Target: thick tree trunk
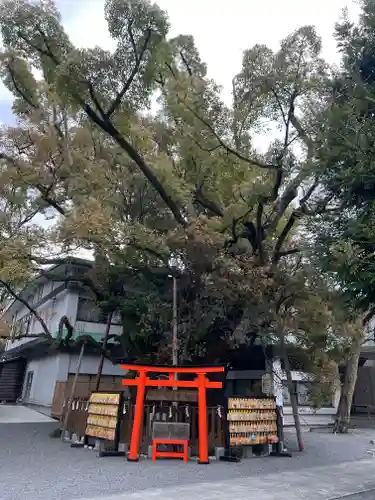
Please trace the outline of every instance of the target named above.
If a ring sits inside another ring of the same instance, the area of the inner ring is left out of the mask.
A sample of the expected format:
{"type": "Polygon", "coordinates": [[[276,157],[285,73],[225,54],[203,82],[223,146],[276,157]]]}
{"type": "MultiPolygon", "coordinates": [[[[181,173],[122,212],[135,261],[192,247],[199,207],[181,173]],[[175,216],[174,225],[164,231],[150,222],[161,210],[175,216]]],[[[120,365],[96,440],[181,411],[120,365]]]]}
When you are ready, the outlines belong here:
{"type": "Polygon", "coordinates": [[[303,441],[300,421],[298,411],[298,407],[297,396],[294,387],[292,377],[291,368],[285,343],[283,336],[281,339],[281,345],[282,353],[287,381],[287,384],[291,400],[292,411],[295,425],[297,439],[299,451],[304,451],[304,445],[303,441]]]}
{"type": "Polygon", "coordinates": [[[354,342],[352,354],[348,360],[346,365],[344,379],[341,387],[341,391],[339,403],[335,419],[334,428],[333,433],[347,433],[349,427],[351,410],[357,377],[359,360],[362,343],[362,338],[360,338],[354,342]]]}

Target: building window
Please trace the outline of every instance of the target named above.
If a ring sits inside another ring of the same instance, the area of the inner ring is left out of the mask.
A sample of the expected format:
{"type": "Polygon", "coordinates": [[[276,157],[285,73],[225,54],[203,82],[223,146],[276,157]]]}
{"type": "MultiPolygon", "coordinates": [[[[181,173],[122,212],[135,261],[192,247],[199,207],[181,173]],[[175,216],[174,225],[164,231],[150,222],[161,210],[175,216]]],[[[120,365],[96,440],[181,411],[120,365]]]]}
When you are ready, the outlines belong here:
{"type": "Polygon", "coordinates": [[[35,291],[32,296],[31,300],[31,304],[34,305],[38,304],[41,300],[43,296],[43,293],[44,285],[39,285],[35,290],[35,291]]]}
{"type": "Polygon", "coordinates": [[[262,395],[261,388],[261,381],[254,379],[235,379],[231,380],[226,380],[226,392],[227,396],[240,397],[249,397],[260,396],[262,395]]]}
{"type": "Polygon", "coordinates": [[[79,298],[78,304],[77,317],[77,321],[93,322],[102,323],[106,323],[107,319],[106,314],[103,313],[102,309],[98,306],[94,300],[90,299],[83,298],[79,298]]]}
{"type": "Polygon", "coordinates": [[[120,312],[116,311],[113,315],[112,320],[112,324],[120,325],[122,324],[122,320],[120,312]]]}
{"type": "Polygon", "coordinates": [[[283,406],[290,406],[291,404],[290,392],[289,391],[286,383],[284,382],[282,387],[283,391],[283,406]]]}
{"type": "MultiPolygon", "coordinates": [[[[294,381],[293,386],[297,399],[298,406],[312,406],[313,402],[312,403],[311,393],[313,384],[317,384],[316,382],[294,381]]],[[[291,401],[290,394],[288,389],[287,382],[283,381],[283,406],[291,406],[291,401]]],[[[332,395],[322,394],[321,399],[321,406],[326,407],[333,407],[332,395]]]]}
{"type": "MultiPolygon", "coordinates": [[[[106,324],[108,319],[106,313],[101,309],[93,299],[83,298],[79,298],[78,302],[77,317],[77,321],[91,322],[102,323],[106,324]]],[[[111,324],[121,324],[121,316],[119,312],[114,312],[112,319],[111,324]]]]}
{"type": "Polygon", "coordinates": [[[18,320],[14,322],[13,329],[13,340],[15,336],[16,337],[27,336],[29,332],[32,320],[32,316],[31,314],[27,314],[18,320]]]}

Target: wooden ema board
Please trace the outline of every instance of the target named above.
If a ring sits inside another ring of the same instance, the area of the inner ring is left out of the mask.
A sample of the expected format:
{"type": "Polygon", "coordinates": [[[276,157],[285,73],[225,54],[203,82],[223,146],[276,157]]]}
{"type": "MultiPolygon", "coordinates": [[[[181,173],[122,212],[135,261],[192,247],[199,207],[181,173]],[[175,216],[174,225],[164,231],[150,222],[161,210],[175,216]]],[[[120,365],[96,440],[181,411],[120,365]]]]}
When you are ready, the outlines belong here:
{"type": "Polygon", "coordinates": [[[277,429],[277,417],[275,400],[271,398],[239,398],[229,397],[228,402],[227,419],[229,431],[229,442],[230,446],[252,445],[265,444],[272,444],[278,442],[277,429]]]}
{"type": "Polygon", "coordinates": [[[89,400],[88,414],[85,435],[111,441],[115,441],[118,421],[120,400],[120,393],[92,393],[89,400]]]}

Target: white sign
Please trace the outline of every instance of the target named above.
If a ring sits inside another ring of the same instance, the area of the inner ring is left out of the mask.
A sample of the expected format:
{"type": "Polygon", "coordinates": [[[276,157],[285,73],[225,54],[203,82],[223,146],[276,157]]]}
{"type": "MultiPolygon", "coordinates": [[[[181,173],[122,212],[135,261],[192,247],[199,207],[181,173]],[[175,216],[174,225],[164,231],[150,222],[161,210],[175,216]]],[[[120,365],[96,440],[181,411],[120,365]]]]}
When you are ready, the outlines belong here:
{"type": "Polygon", "coordinates": [[[262,381],[261,379],[262,385],[262,393],[268,396],[272,396],[272,375],[267,373],[262,376],[262,381]]]}

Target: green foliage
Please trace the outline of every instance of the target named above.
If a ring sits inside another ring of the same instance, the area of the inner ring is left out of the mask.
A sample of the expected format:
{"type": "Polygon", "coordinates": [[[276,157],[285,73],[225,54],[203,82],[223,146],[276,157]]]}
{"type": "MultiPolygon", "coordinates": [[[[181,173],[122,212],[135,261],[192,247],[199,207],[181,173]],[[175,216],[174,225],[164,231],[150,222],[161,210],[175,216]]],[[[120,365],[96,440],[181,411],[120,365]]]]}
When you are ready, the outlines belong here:
{"type": "MultiPolygon", "coordinates": [[[[156,5],[144,0],[106,0],[105,16],[116,47],[113,53],[98,49],[78,49],[69,41],[56,8],[51,1],[4,0],[0,17],[0,27],[4,45],[0,66],[3,79],[15,96],[14,108],[21,121],[16,127],[4,129],[1,144],[2,174],[22,195],[21,206],[24,211],[31,196],[38,215],[54,213],[50,229],[40,229],[42,241],[67,251],[85,248],[96,253],[96,263],[89,279],[101,305],[108,311],[121,309],[128,351],[143,359],[166,359],[169,354],[171,308],[170,265],[170,257],[179,258],[178,291],[181,360],[219,359],[229,345],[247,343],[259,334],[274,341],[292,334],[300,346],[329,351],[328,331],[333,331],[331,297],[327,283],[318,283],[309,271],[307,239],[302,231],[310,219],[325,213],[332,199],[325,187],[330,168],[322,151],[321,119],[330,91],[330,69],[320,56],[321,42],[313,27],[302,27],[283,40],[278,51],[257,45],[244,52],[241,72],[233,77],[233,102],[229,107],[222,102],[220,86],[207,77],[206,67],[190,35],[168,39],[168,16],[156,5]],[[274,127],[279,133],[264,155],[255,151],[253,137],[274,127]],[[155,115],[148,109],[155,92],[159,93],[159,109],[155,115]],[[43,77],[36,81],[32,73],[37,69],[43,77]]],[[[17,239],[18,244],[30,247],[25,270],[45,248],[17,239]]]]}
{"type": "Polygon", "coordinates": [[[345,18],[336,28],[337,38],[343,54],[343,64],[341,72],[335,77],[332,83],[333,90],[331,102],[324,115],[324,134],[319,159],[323,171],[322,180],[324,188],[330,195],[336,209],[326,214],[316,221],[312,228],[317,234],[318,250],[321,254],[325,270],[332,273],[344,292],[349,307],[370,312],[368,320],[375,300],[375,255],[373,250],[375,242],[374,222],[375,218],[374,192],[375,174],[374,151],[375,125],[373,117],[375,93],[375,81],[373,77],[373,71],[375,60],[374,30],[375,8],[373,2],[366,1],[362,3],[363,10],[359,24],[355,25],[345,18]]]}

